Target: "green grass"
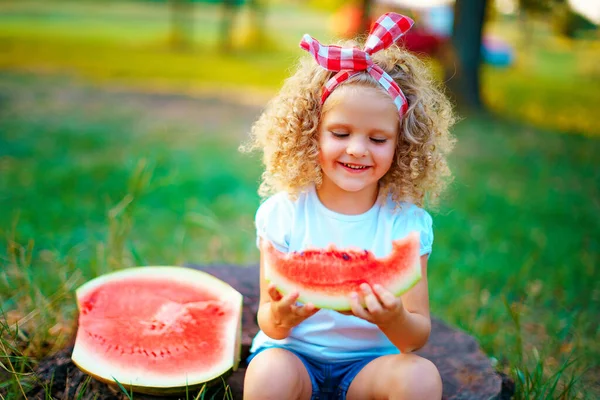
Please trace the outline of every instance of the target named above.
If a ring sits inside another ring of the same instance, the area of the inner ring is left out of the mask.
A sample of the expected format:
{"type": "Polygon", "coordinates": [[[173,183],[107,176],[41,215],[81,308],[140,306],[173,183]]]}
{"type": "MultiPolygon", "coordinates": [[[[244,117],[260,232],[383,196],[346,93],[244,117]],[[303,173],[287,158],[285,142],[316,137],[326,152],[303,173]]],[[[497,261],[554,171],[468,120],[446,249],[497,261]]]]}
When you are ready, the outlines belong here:
{"type": "MultiPolygon", "coordinates": [[[[255,193],[260,170],[257,159],[236,152],[244,134],[221,136],[218,129],[208,129],[160,114],[161,102],[152,107],[140,107],[143,96],[107,92],[62,78],[41,78],[25,75],[1,74],[0,81],[5,106],[0,114],[0,225],[8,247],[2,251],[1,307],[22,321],[28,341],[21,341],[20,354],[40,355],[61,347],[73,328],[71,321],[74,310],[73,288],[94,276],[115,268],[134,265],[226,262],[243,264],[257,262],[252,219],[259,200],[255,193]],[[56,342],[48,343],[48,332],[61,332],[56,342]],[[34,331],[26,329],[32,322],[39,328],[34,331]]],[[[573,398],[597,382],[599,299],[597,272],[600,229],[597,218],[600,174],[594,163],[600,148],[598,140],[546,132],[484,117],[472,117],[455,128],[460,144],[451,161],[457,177],[446,201],[435,214],[436,247],[430,262],[431,301],[433,313],[473,334],[501,369],[522,380],[519,398],[545,398],[530,393],[552,383],[551,378],[565,362],[576,361],[559,374],[561,381],[582,375],[566,398],[573,398]]],[[[250,115],[233,123],[231,131],[251,122],[250,115]]],[[[168,101],[182,100],[171,96],[168,101]]]]}
{"type": "MultiPolygon", "coordinates": [[[[240,136],[227,138],[217,130],[184,124],[168,115],[158,118],[165,102],[175,101],[174,95],[161,101],[150,114],[135,103],[143,97],[101,92],[63,79],[46,79],[1,74],[0,86],[7,105],[0,113],[0,232],[5,246],[0,253],[0,309],[5,311],[0,354],[11,357],[7,368],[15,378],[4,383],[9,393],[18,394],[35,383],[35,376],[14,374],[11,369],[29,371],[29,356],[40,357],[63,347],[74,332],[74,289],[90,278],[117,268],[138,265],[178,265],[186,262],[207,263],[216,261],[243,264],[255,261],[252,220],[258,201],[255,189],[259,168],[252,158],[236,155],[240,136]],[[21,328],[21,337],[13,330],[16,321],[21,328]]],[[[8,376],[0,371],[0,381],[8,376]]],[[[230,129],[242,128],[231,123],[230,129]]]]}
{"type": "MultiPolygon", "coordinates": [[[[176,247],[184,252],[180,259],[202,259],[209,247],[216,252],[214,240],[234,240],[228,231],[251,225],[252,213],[259,200],[254,192],[258,166],[249,164],[249,160],[233,156],[223,163],[222,154],[236,154],[239,138],[224,138],[216,128],[190,127],[167,120],[153,121],[142,109],[124,106],[110,107],[108,98],[92,100],[82,107],[73,109],[81,98],[90,95],[88,91],[53,93],[59,82],[35,83],[17,77],[3,80],[4,92],[14,92],[22,83],[34,91],[28,95],[18,94],[19,99],[10,99],[8,103],[21,110],[4,110],[2,124],[2,143],[0,154],[3,158],[0,186],[4,212],[0,217],[0,226],[7,227],[18,222],[17,241],[35,238],[36,244],[45,247],[52,243],[59,252],[89,239],[102,239],[109,210],[122,202],[129,208],[139,207],[138,221],[144,228],[144,236],[155,239],[139,246],[138,252],[149,262],[159,263],[169,261],[162,249],[176,247]],[[150,183],[145,176],[142,183],[129,183],[130,178],[138,176],[140,167],[153,178],[150,183]],[[205,232],[191,243],[186,238],[190,231],[205,232]],[[40,200],[45,207],[34,206],[40,200]]],[[[229,262],[247,262],[249,249],[253,244],[236,242],[237,254],[217,254],[229,262]]],[[[113,218],[120,218],[117,211],[113,218]]]]}
{"type": "MultiPolygon", "coordinates": [[[[254,241],[253,216],[259,201],[256,190],[261,168],[257,158],[239,154],[237,149],[264,99],[286,77],[289,61],[298,55],[297,40],[305,30],[326,39],[326,15],[278,4],[272,8],[271,34],[281,38],[281,45],[255,54],[244,48],[228,56],[214,51],[217,8],[205,5],[199,8],[196,46],[189,52],[175,52],[167,49],[167,16],[161,4],[120,3],[100,8],[92,3],[0,2],[0,233],[3,245],[0,254],[0,394],[13,398],[28,390],[37,380],[30,372],[36,359],[63,347],[74,332],[74,288],[89,279],[112,269],[136,265],[226,262],[239,264],[256,263],[258,255],[254,241]],[[232,104],[217,86],[235,87],[238,100],[257,105],[254,109],[232,104]],[[147,94],[127,93],[132,87],[147,94]]],[[[595,43],[570,52],[567,45],[546,35],[538,37],[530,52],[522,52],[514,68],[503,70],[484,68],[484,97],[497,113],[512,121],[468,115],[454,130],[460,142],[451,160],[456,179],[440,209],[434,212],[435,248],[430,261],[430,295],[433,314],[473,334],[500,370],[511,375],[517,383],[517,399],[592,398],[600,397],[600,288],[598,276],[600,237],[600,170],[596,167],[600,146],[596,113],[600,89],[591,56],[595,43]],[[554,128],[550,131],[534,127],[531,123],[554,128]]]]}
{"type": "MultiPolygon", "coordinates": [[[[597,220],[600,176],[594,165],[600,142],[579,137],[570,137],[485,118],[471,118],[458,126],[459,148],[453,159],[456,181],[449,200],[435,218],[436,240],[436,253],[432,256],[430,272],[432,311],[475,334],[486,352],[498,360],[500,364],[507,363],[515,376],[520,377],[519,371],[541,363],[555,371],[565,361],[577,359],[577,367],[595,366],[597,372],[600,299],[598,262],[600,225],[597,220]]],[[[553,396],[532,396],[531,383],[517,381],[522,391],[519,398],[548,398],[553,396]]],[[[533,386],[541,386],[539,379],[533,386]]]]}
{"type": "MultiPolygon", "coordinates": [[[[328,14],[280,1],[270,3],[266,19],[267,38],[260,52],[250,33],[248,10],[242,7],[234,33],[234,53],[219,52],[219,29],[221,10],[217,5],[199,3],[194,10],[193,46],[187,51],[175,51],[168,46],[170,36],[168,6],[163,2],[112,2],[107,6],[100,2],[79,2],[59,0],[48,2],[29,1],[0,3],[0,69],[72,74],[101,83],[120,83],[145,88],[176,90],[191,92],[249,89],[270,93],[281,85],[288,73],[292,62],[302,53],[297,44],[304,33],[309,33],[325,42],[333,38],[328,14]]],[[[509,68],[501,69],[485,66],[482,70],[482,93],[486,103],[496,114],[516,120],[525,120],[538,126],[560,131],[595,136],[600,134],[600,127],[593,109],[600,87],[600,42],[571,42],[553,36],[548,24],[535,21],[534,34],[528,42],[516,33],[520,28],[511,20],[490,21],[485,30],[500,35],[516,48],[515,64],[509,68]]]]}
{"type": "Polygon", "coordinates": [[[254,52],[257,43],[250,43],[247,9],[241,8],[233,38],[236,51],[228,54],[219,51],[219,26],[221,19],[221,8],[215,5],[199,4],[195,6],[192,48],[185,52],[172,50],[169,46],[169,15],[166,3],[143,2],[139,3],[115,3],[108,7],[96,2],[42,2],[28,1],[20,4],[0,4],[0,69],[33,69],[37,71],[74,73],[98,81],[121,81],[130,84],[141,83],[145,86],[164,86],[200,90],[209,86],[216,90],[224,85],[231,88],[274,88],[279,86],[287,75],[291,63],[300,52],[299,43],[301,36],[308,31],[324,39],[331,36],[326,29],[328,23],[326,15],[308,12],[298,7],[272,5],[267,16],[269,33],[262,52],[254,52]]]}
{"type": "Polygon", "coordinates": [[[509,68],[495,68],[487,66],[482,69],[482,92],[487,105],[497,114],[515,120],[526,121],[537,126],[557,131],[594,136],[600,135],[600,124],[594,114],[600,88],[600,41],[585,40],[573,41],[555,35],[551,24],[547,19],[541,18],[527,21],[531,30],[530,36],[525,36],[518,20],[504,19],[489,22],[485,28],[486,33],[501,38],[515,49],[514,64],[509,68]]]}

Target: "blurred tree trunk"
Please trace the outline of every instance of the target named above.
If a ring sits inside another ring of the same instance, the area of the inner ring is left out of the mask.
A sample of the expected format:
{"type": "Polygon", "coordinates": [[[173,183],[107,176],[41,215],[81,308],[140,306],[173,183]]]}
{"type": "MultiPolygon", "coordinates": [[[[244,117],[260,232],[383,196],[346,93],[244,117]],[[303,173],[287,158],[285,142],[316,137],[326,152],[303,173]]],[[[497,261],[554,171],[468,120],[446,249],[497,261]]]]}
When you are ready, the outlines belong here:
{"type": "Polygon", "coordinates": [[[370,24],[370,18],[372,6],[372,0],[361,0],[361,22],[359,30],[359,34],[365,34],[369,32],[370,24]]]}
{"type": "Polygon", "coordinates": [[[531,50],[533,42],[533,28],[532,23],[530,19],[531,17],[530,13],[524,8],[520,6],[518,13],[518,19],[520,27],[520,32],[522,32],[520,45],[522,49],[526,50],[526,53],[531,50]]]}
{"type": "Polygon", "coordinates": [[[266,9],[264,0],[249,0],[248,4],[251,15],[251,23],[253,26],[253,30],[261,32],[264,32],[265,22],[265,9],[266,9]]]}
{"type": "Polygon", "coordinates": [[[450,62],[446,63],[445,68],[446,81],[452,95],[460,107],[472,110],[478,111],[483,109],[480,92],[480,76],[479,72],[481,57],[482,31],[485,18],[485,12],[488,0],[456,0],[455,7],[454,26],[452,40],[453,56],[450,62]]]}
{"type": "Polygon", "coordinates": [[[221,51],[225,52],[229,52],[232,48],[233,42],[233,27],[238,8],[239,8],[236,3],[236,0],[222,0],[222,13],[220,35],[220,47],[221,51]]]}
{"type": "Polygon", "coordinates": [[[521,34],[520,43],[518,44],[521,51],[522,57],[527,62],[531,62],[532,50],[536,45],[535,27],[536,19],[547,20],[554,7],[562,4],[566,4],[564,0],[517,0],[518,8],[518,19],[520,27],[519,30],[521,34]]]}
{"type": "Polygon", "coordinates": [[[267,43],[266,28],[265,30],[266,22],[266,0],[248,0],[248,6],[250,15],[250,23],[248,36],[247,40],[249,48],[262,49],[266,47],[267,43]]]}
{"type": "Polygon", "coordinates": [[[171,46],[176,49],[186,49],[190,47],[192,42],[193,28],[193,5],[191,0],[169,0],[170,17],[170,33],[169,42],[171,46]]]}

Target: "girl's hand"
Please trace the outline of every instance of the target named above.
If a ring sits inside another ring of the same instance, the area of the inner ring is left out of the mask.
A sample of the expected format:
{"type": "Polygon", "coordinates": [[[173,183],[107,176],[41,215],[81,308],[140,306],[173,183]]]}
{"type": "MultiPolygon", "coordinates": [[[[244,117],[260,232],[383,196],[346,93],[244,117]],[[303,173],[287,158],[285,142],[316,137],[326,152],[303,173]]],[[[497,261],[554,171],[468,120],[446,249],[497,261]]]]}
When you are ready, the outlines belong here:
{"type": "Polygon", "coordinates": [[[362,296],[355,292],[351,298],[351,305],[353,314],[358,317],[377,325],[381,327],[402,320],[406,312],[399,297],[395,297],[392,293],[385,289],[380,285],[376,284],[372,287],[364,282],[360,287],[362,291],[362,296]]]}
{"type": "Polygon", "coordinates": [[[299,296],[299,292],[293,292],[283,297],[277,290],[274,284],[270,284],[268,288],[268,292],[271,299],[271,313],[275,324],[281,328],[290,329],[296,326],[306,319],[313,315],[320,310],[310,303],[303,305],[296,305],[296,301],[299,296]]]}

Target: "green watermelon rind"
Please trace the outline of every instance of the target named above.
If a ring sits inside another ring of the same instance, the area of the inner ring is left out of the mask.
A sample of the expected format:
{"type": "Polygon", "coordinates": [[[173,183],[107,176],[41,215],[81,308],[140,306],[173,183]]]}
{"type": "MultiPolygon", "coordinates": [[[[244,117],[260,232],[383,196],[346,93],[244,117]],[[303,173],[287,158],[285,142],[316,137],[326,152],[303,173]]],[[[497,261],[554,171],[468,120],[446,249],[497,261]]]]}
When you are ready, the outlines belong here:
{"type": "MultiPolygon", "coordinates": [[[[79,354],[88,350],[77,346],[77,340],[72,355],[72,362],[83,372],[119,390],[119,385],[116,380],[126,389],[134,392],[153,395],[162,395],[179,394],[198,390],[204,387],[208,389],[229,376],[237,369],[241,360],[242,336],[241,322],[242,318],[243,296],[236,290],[225,282],[205,272],[185,267],[175,266],[150,266],[123,269],[100,276],[87,282],[76,289],[77,307],[81,307],[79,299],[92,290],[119,277],[136,277],[140,272],[145,273],[139,277],[146,276],[150,273],[163,273],[171,278],[177,274],[184,275],[188,277],[196,277],[201,276],[205,279],[227,291],[234,297],[239,297],[239,317],[237,325],[232,364],[226,369],[220,369],[210,376],[206,376],[197,381],[194,377],[183,379],[179,385],[161,385],[154,380],[152,385],[129,382],[125,379],[120,379],[113,374],[95,371],[88,367],[89,362],[82,361],[84,356],[79,354]]],[[[189,283],[189,281],[182,279],[183,282],[189,283]]]]}
{"type": "Polygon", "coordinates": [[[113,389],[121,390],[118,384],[121,384],[128,392],[131,391],[135,393],[145,394],[158,396],[183,394],[187,392],[191,394],[200,390],[208,390],[229,377],[236,369],[231,368],[220,375],[210,380],[204,382],[191,384],[184,386],[166,387],[154,386],[156,387],[134,385],[134,384],[123,382],[114,377],[111,379],[104,378],[82,368],[74,362],[81,371],[91,376],[95,379],[115,388],[113,389]]]}

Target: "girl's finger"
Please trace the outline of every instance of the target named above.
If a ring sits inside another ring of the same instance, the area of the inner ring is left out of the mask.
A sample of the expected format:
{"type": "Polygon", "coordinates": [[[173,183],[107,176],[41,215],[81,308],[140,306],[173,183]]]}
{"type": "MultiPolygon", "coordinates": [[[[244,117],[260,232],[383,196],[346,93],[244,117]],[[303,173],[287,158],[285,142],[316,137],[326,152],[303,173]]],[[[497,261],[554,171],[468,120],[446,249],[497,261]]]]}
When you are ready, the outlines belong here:
{"type": "Polygon", "coordinates": [[[390,292],[378,284],[373,285],[373,289],[375,293],[378,297],[381,303],[385,308],[390,309],[394,309],[398,305],[398,301],[396,297],[390,292]]]}
{"type": "Polygon", "coordinates": [[[364,294],[364,298],[365,304],[368,310],[372,314],[379,314],[384,310],[378,298],[369,285],[363,284],[361,288],[364,294]]]}
{"type": "Polygon", "coordinates": [[[351,309],[354,315],[368,321],[371,319],[369,313],[364,309],[360,303],[358,294],[354,293],[353,292],[350,299],[351,309]]]}
{"type": "Polygon", "coordinates": [[[268,293],[271,298],[273,301],[277,301],[281,300],[283,296],[279,292],[276,288],[275,284],[270,284],[268,287],[268,293]]]}
{"type": "Polygon", "coordinates": [[[314,307],[310,313],[309,317],[310,316],[311,316],[315,314],[320,311],[320,308],[316,307],[314,307]]]}
{"type": "Polygon", "coordinates": [[[295,303],[299,296],[299,293],[294,291],[283,297],[279,302],[279,306],[282,308],[291,308],[295,303]]]}
{"type": "Polygon", "coordinates": [[[315,306],[311,303],[308,303],[302,306],[295,307],[295,312],[298,316],[306,318],[312,315],[318,311],[315,306]]]}

